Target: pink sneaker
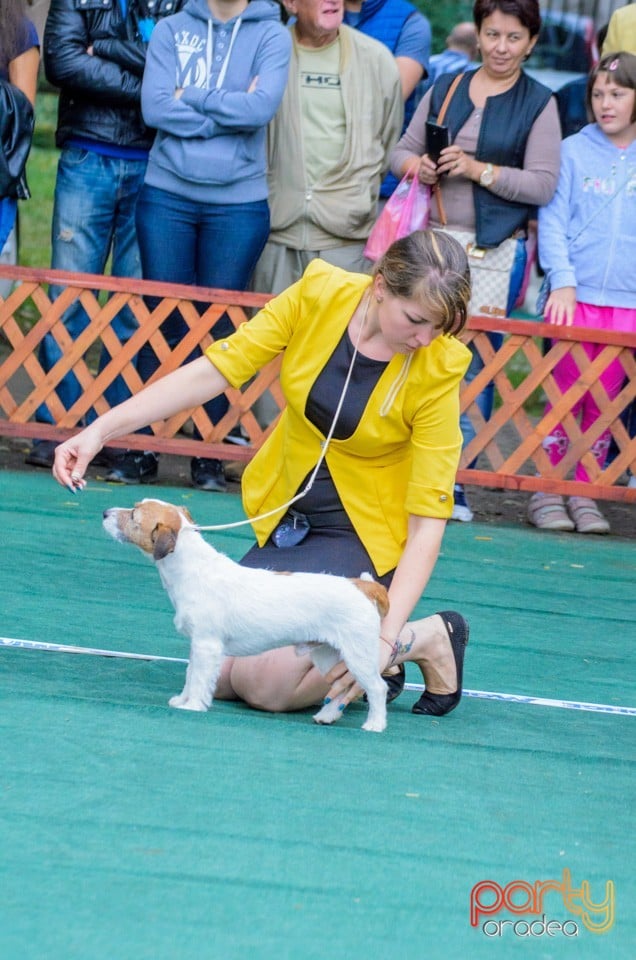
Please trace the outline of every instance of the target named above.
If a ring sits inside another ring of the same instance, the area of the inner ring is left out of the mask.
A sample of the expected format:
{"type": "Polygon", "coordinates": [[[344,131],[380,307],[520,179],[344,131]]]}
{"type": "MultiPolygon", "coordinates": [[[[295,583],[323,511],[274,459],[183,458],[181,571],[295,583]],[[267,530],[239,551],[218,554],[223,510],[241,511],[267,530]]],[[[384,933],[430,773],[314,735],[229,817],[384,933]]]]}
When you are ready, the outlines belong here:
{"type": "Polygon", "coordinates": [[[607,534],[611,531],[609,523],[600,511],[593,499],[585,497],[570,497],[568,504],[568,510],[575,524],[577,532],[585,534],[607,534]]]}
{"type": "Polygon", "coordinates": [[[573,532],[576,526],[568,514],[562,496],[555,494],[545,494],[537,491],[530,499],[527,512],[529,522],[540,529],[567,532],[573,532]]]}

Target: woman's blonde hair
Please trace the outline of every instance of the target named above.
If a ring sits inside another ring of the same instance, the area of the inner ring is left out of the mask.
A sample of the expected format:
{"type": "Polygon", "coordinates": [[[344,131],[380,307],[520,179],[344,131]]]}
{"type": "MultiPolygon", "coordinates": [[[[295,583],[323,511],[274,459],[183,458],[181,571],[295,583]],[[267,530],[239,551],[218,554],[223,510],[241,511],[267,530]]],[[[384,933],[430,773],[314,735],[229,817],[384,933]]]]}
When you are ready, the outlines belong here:
{"type": "Polygon", "coordinates": [[[457,335],[463,330],[468,318],[468,306],[471,294],[469,265],[466,253],[460,243],[442,230],[428,229],[414,232],[392,244],[374,267],[373,273],[382,275],[389,293],[396,297],[409,300],[416,299],[432,309],[437,317],[442,318],[438,325],[443,333],[457,335]]]}

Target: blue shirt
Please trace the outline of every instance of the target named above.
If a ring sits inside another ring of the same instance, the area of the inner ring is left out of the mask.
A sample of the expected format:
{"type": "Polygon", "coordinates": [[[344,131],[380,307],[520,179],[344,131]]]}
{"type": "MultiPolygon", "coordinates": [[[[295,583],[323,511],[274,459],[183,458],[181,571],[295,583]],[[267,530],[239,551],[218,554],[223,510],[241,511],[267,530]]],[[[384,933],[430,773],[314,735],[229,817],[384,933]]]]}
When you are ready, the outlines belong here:
{"type": "Polygon", "coordinates": [[[476,61],[471,61],[466,53],[455,50],[446,49],[441,53],[431,56],[429,60],[428,75],[418,86],[418,102],[433,84],[437,78],[444,74],[471,71],[477,69],[481,64],[476,61]]]}
{"type": "Polygon", "coordinates": [[[35,27],[31,21],[25,17],[18,31],[16,50],[13,56],[9,57],[5,60],[0,61],[0,78],[4,80],[8,80],[8,67],[10,62],[29,50],[33,48],[39,48],[39,38],[35,27]]]}

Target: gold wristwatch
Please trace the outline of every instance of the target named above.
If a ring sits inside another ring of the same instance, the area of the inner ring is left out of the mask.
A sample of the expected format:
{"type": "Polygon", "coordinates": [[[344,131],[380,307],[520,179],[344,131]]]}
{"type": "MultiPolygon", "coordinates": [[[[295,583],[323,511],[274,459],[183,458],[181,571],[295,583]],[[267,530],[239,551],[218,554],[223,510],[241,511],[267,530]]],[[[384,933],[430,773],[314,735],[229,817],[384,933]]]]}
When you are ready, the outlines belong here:
{"type": "Polygon", "coordinates": [[[487,163],[479,178],[479,182],[481,186],[485,187],[489,187],[493,184],[494,180],[494,167],[492,163],[487,163]]]}

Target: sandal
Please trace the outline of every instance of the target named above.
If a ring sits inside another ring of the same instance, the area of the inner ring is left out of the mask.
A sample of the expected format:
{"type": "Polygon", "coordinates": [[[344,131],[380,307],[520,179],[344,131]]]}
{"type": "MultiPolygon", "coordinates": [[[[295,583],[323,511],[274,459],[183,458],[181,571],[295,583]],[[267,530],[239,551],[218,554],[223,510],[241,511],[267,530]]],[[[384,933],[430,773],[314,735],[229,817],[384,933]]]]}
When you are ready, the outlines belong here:
{"type": "Polygon", "coordinates": [[[533,494],[528,504],[527,514],[529,522],[540,529],[558,531],[574,531],[575,526],[566,509],[562,496],[555,494],[546,494],[539,492],[533,494]]]}
{"type": "Polygon", "coordinates": [[[575,524],[577,532],[585,534],[595,533],[596,534],[608,534],[610,531],[610,525],[598,508],[594,500],[586,497],[573,497],[569,497],[568,506],[568,510],[572,519],[575,524]]]}
{"type": "Polygon", "coordinates": [[[454,693],[446,694],[436,694],[425,691],[411,709],[413,713],[423,715],[442,716],[452,711],[460,702],[462,691],[463,664],[466,646],[469,639],[469,624],[460,614],[450,611],[445,611],[437,614],[443,620],[451,645],[455,661],[457,676],[457,688],[454,693]]]}

